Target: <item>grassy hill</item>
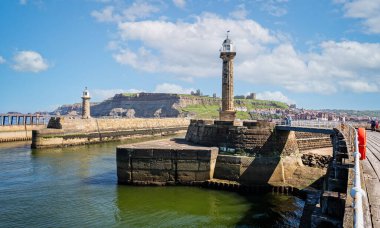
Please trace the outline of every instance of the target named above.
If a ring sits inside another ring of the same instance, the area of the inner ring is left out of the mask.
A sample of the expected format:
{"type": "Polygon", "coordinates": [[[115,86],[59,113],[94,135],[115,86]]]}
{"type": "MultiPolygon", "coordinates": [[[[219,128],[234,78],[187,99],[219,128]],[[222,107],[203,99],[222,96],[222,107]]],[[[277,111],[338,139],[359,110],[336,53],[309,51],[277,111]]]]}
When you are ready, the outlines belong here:
{"type": "MultiPolygon", "coordinates": [[[[239,119],[252,119],[250,118],[260,119],[264,117],[262,115],[256,114],[251,117],[249,111],[253,110],[262,109],[287,109],[290,107],[286,103],[275,101],[260,100],[240,99],[235,99],[235,108],[245,109],[246,107],[247,111],[237,111],[236,116],[239,119]]],[[[195,118],[201,118],[214,119],[219,118],[220,100],[219,98],[217,103],[212,105],[205,105],[199,104],[191,105],[181,108],[182,113],[186,113],[195,118]]],[[[270,116],[270,118],[274,118],[277,116],[270,116]]]]}

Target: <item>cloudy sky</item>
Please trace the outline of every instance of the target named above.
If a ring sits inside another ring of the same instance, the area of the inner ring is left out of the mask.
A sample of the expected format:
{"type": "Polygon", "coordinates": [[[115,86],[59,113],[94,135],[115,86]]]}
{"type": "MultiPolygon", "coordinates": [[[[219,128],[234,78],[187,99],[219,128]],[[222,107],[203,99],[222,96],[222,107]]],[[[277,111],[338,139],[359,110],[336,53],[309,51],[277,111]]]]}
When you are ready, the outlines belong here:
{"type": "Polygon", "coordinates": [[[380,0],[212,0],[154,0],[150,1],[114,0],[1,0],[0,5],[0,112],[16,111],[27,112],[50,110],[62,104],[79,102],[82,91],[86,85],[96,102],[122,92],[157,92],[188,93],[199,88],[204,94],[221,93],[221,61],[219,57],[219,49],[228,29],[237,50],[235,62],[235,95],[241,95],[256,92],[259,98],[285,101],[305,108],[380,109],[380,0]]]}

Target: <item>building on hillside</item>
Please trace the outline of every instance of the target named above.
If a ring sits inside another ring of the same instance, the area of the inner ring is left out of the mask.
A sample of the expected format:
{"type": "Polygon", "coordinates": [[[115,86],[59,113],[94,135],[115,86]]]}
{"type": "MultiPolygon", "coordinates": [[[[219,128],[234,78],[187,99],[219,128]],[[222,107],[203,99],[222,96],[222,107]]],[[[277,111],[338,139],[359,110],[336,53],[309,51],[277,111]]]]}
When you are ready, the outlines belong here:
{"type": "Polygon", "coordinates": [[[256,100],[256,93],[251,93],[245,98],[248,99],[256,100]]]}

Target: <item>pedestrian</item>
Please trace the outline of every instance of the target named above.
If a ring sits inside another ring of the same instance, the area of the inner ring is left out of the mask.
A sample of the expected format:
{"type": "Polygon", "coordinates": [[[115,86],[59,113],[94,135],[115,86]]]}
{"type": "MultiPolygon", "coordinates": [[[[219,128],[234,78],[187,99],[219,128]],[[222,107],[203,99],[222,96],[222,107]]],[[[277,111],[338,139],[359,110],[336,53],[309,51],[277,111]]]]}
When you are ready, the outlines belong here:
{"type": "Polygon", "coordinates": [[[374,131],[375,131],[376,124],[375,120],[372,120],[371,123],[371,130],[374,131]]]}

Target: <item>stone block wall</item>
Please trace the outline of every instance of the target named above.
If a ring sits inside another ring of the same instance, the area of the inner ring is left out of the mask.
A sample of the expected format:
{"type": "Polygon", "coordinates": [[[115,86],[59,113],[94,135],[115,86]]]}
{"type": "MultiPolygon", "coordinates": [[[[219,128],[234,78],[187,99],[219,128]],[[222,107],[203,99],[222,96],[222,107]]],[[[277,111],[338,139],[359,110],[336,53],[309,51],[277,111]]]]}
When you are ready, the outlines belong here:
{"type": "Polygon", "coordinates": [[[334,154],[335,154],[335,161],[331,161],[324,179],[323,187],[319,202],[315,207],[311,219],[311,227],[319,227],[323,226],[328,227],[353,227],[353,209],[352,204],[353,202],[352,197],[349,197],[351,189],[353,186],[353,182],[354,172],[353,174],[354,160],[352,150],[350,150],[348,128],[344,129],[345,128],[339,130],[334,128],[335,133],[332,137],[334,154]]]}
{"type": "Polygon", "coordinates": [[[218,152],[217,148],[210,148],[192,147],[184,148],[174,147],[145,146],[137,148],[132,145],[122,146],[117,148],[117,168],[118,182],[124,184],[158,185],[175,184],[185,184],[203,183],[204,181],[212,179],[214,173],[214,169],[218,152]]]}
{"type": "Polygon", "coordinates": [[[0,142],[22,141],[31,140],[32,138],[32,130],[43,129],[47,127],[44,125],[8,125],[6,126],[0,126],[0,142]]]}
{"type": "Polygon", "coordinates": [[[316,149],[321,148],[332,147],[332,143],[330,135],[323,134],[317,133],[297,132],[295,132],[296,137],[298,146],[301,151],[305,150],[316,149]]]}
{"type": "Polygon", "coordinates": [[[232,121],[195,120],[191,120],[186,136],[187,141],[206,146],[215,146],[235,149],[236,150],[243,150],[253,155],[267,156],[280,155],[287,155],[297,153],[299,152],[297,143],[294,132],[284,131],[276,131],[274,123],[263,121],[246,121],[239,123],[232,121]]]}
{"type": "Polygon", "coordinates": [[[86,132],[109,131],[125,130],[136,129],[159,128],[167,127],[180,126],[185,126],[189,125],[190,121],[184,118],[132,118],[134,119],[122,118],[108,119],[96,118],[84,119],[74,118],[56,117],[52,117],[49,121],[47,128],[62,129],[72,132],[86,132]]]}
{"type": "Polygon", "coordinates": [[[43,130],[33,131],[32,142],[32,148],[62,147],[76,145],[95,143],[99,142],[120,140],[130,138],[134,138],[169,135],[184,132],[189,124],[189,120],[180,118],[150,119],[97,119],[93,118],[89,119],[83,119],[61,118],[53,118],[49,121],[48,128],[43,130]]]}
{"type": "Polygon", "coordinates": [[[235,181],[245,185],[268,185],[277,186],[284,185],[290,181],[287,180],[293,179],[294,173],[296,169],[302,166],[302,162],[298,156],[274,157],[253,157],[241,156],[223,155],[219,155],[215,167],[215,178],[235,181]]]}

